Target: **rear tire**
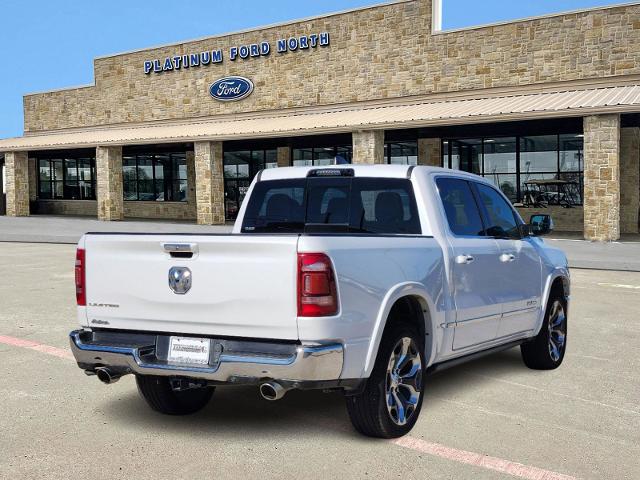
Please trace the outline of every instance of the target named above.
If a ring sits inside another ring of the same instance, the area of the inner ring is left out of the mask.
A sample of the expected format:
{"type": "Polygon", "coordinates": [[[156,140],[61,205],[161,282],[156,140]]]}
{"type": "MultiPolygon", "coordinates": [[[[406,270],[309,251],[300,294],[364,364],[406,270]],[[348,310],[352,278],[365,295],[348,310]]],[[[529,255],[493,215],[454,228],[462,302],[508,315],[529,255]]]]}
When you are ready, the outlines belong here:
{"type": "Polygon", "coordinates": [[[561,291],[553,290],[550,296],[542,327],[538,335],[532,340],[521,345],[521,352],[523,360],[526,366],[532,369],[541,370],[549,370],[556,369],[562,364],[566,350],[567,340],[567,303],[561,291]]]}
{"type": "Polygon", "coordinates": [[[136,375],[136,381],[139,392],[144,399],[151,408],[156,411],[163,414],[176,416],[193,414],[205,407],[210,400],[215,390],[215,387],[205,387],[182,390],[173,389],[169,377],[147,376],[136,375]]]}
{"type": "Polygon", "coordinates": [[[410,432],[417,420],[422,406],[423,396],[424,350],[424,340],[413,326],[402,324],[392,324],[384,333],[373,370],[362,393],[346,397],[347,409],[354,428],[363,435],[379,438],[398,438],[410,432]]]}

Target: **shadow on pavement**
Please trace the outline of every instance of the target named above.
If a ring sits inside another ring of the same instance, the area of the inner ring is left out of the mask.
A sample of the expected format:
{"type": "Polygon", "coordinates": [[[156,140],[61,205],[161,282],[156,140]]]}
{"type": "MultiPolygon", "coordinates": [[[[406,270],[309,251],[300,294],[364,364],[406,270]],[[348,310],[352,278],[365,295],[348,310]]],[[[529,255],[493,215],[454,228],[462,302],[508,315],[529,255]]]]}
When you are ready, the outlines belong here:
{"type": "Polygon", "coordinates": [[[211,402],[206,408],[194,415],[182,417],[172,417],[159,414],[151,410],[142,399],[135,388],[128,389],[127,394],[108,399],[101,407],[108,418],[121,424],[150,429],[170,430],[172,434],[183,434],[187,436],[208,435],[212,433],[221,434],[228,438],[237,437],[273,438],[278,436],[307,435],[355,435],[351,428],[343,397],[340,393],[324,393],[320,391],[291,391],[281,401],[269,402],[261,398],[256,387],[227,387],[217,388],[211,402]]]}
{"type": "MultiPolygon", "coordinates": [[[[239,437],[272,438],[302,435],[339,435],[362,438],[352,430],[346,409],[342,393],[324,393],[320,391],[291,391],[279,402],[268,402],[260,398],[257,387],[223,387],[217,389],[211,402],[204,410],[192,416],[180,417],[165,416],[152,411],[139,396],[132,381],[125,393],[108,399],[101,407],[108,418],[123,425],[130,425],[137,429],[142,427],[151,431],[155,429],[191,437],[203,435],[220,434],[228,438],[239,437]]],[[[519,349],[513,349],[449,369],[428,377],[425,386],[425,406],[439,402],[438,398],[446,397],[469,387],[486,381],[480,377],[470,375],[499,375],[526,369],[521,360],[519,349]]]]}

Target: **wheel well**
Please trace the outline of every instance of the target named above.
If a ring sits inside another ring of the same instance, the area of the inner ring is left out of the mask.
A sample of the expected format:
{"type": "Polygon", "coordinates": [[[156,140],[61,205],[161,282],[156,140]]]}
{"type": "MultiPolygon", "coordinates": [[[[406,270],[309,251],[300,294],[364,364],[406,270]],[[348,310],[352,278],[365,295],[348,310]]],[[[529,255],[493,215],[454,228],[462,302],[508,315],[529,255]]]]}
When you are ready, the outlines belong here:
{"type": "Polygon", "coordinates": [[[552,294],[556,293],[564,297],[567,293],[565,286],[565,280],[563,277],[559,277],[555,279],[554,280],[551,287],[550,292],[552,294]]]}
{"type": "Polygon", "coordinates": [[[432,348],[432,342],[433,334],[428,305],[424,299],[416,296],[405,296],[396,301],[390,311],[385,328],[387,328],[391,325],[397,323],[405,323],[417,327],[419,333],[425,340],[426,356],[426,360],[429,361],[432,348]]]}

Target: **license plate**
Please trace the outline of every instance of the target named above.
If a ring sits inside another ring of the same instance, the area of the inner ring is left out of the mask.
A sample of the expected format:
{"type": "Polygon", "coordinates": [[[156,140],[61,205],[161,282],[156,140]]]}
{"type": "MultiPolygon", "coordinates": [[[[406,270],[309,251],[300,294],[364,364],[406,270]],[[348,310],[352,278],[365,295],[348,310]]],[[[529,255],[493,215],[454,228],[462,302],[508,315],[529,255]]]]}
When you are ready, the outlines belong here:
{"type": "Polygon", "coordinates": [[[169,347],[168,360],[171,363],[205,365],[209,364],[211,340],[207,339],[178,337],[171,337],[169,347]]]}

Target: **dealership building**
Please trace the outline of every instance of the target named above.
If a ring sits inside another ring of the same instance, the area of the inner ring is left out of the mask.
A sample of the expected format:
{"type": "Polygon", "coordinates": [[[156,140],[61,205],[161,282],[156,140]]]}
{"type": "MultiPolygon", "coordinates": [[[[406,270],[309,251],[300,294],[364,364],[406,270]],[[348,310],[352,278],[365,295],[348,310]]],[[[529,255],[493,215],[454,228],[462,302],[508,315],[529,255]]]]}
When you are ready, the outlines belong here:
{"type": "Polygon", "coordinates": [[[640,192],[640,2],[453,30],[442,30],[439,0],[401,0],[354,10],[95,59],[95,84],[24,96],[24,136],[0,140],[0,162],[4,178],[1,211],[13,217],[40,214],[93,216],[106,221],[138,218],[195,221],[200,224],[220,224],[234,219],[250,182],[260,170],[294,165],[369,164],[432,165],[478,173],[500,187],[526,218],[535,212],[552,213],[558,230],[583,232],[588,240],[611,241],[626,233],[638,233],[640,192]]]}

